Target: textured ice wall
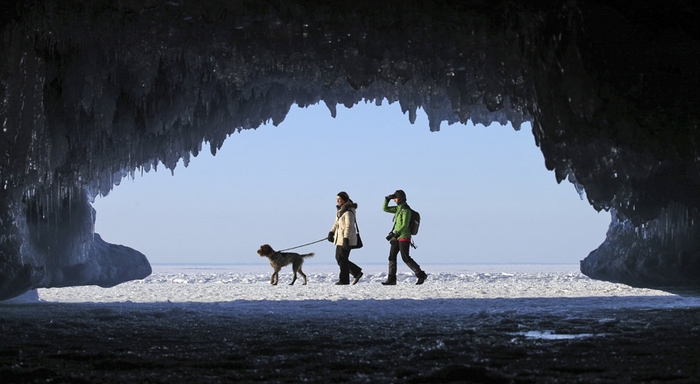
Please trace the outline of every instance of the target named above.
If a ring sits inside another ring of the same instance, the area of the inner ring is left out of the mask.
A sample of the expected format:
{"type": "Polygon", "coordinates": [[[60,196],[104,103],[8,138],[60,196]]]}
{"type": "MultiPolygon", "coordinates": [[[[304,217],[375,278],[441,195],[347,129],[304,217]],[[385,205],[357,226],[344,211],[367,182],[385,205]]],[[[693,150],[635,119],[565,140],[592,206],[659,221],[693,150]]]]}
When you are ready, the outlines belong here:
{"type": "Polygon", "coordinates": [[[700,269],[700,258],[698,254],[700,247],[700,222],[689,214],[686,207],[673,204],[661,211],[658,218],[635,227],[629,220],[620,221],[614,214],[604,242],[585,259],[581,263],[581,271],[592,278],[602,280],[625,283],[631,286],[645,288],[650,287],[685,295],[700,295],[698,276],[700,269]]]}
{"type": "MultiPolygon", "coordinates": [[[[0,198],[0,300],[36,287],[77,284],[112,284],[149,275],[146,257],[134,250],[107,245],[93,233],[89,202],[97,193],[106,194],[128,174],[163,164],[168,168],[201,152],[203,141],[213,154],[234,131],[259,127],[263,122],[281,123],[292,105],[326,104],[333,115],[338,104],[349,107],[361,101],[399,103],[412,122],[419,107],[426,111],[432,131],[442,123],[512,123],[517,129],[523,121],[531,121],[535,138],[558,182],[567,178],[583,191],[595,209],[614,209],[622,222],[634,228],[653,222],[670,205],[694,218],[700,205],[697,139],[699,39],[691,21],[697,10],[671,0],[640,11],[628,1],[550,2],[528,1],[357,2],[330,5],[312,1],[212,1],[107,0],[66,1],[19,1],[3,10],[0,52],[1,181],[0,198]]],[[[674,273],[664,272],[665,258],[654,268],[619,274],[598,270],[616,268],[615,263],[599,261],[636,251],[609,237],[617,252],[602,246],[585,273],[638,286],[676,286],[674,273]],[[664,276],[663,282],[646,276],[664,276]]],[[[700,270],[682,282],[691,292],[700,282],[700,270]]],[[[674,223],[675,238],[680,233],[688,229],[674,223]]]]}

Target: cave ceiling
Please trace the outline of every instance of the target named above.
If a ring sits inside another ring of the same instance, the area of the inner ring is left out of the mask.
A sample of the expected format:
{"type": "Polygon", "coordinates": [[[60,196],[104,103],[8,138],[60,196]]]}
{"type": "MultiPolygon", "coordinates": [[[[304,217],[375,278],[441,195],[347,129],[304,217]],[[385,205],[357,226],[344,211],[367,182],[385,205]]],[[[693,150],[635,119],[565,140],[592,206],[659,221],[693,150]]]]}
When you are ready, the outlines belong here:
{"type": "Polygon", "coordinates": [[[696,24],[699,6],[680,0],[644,2],[620,1],[399,1],[336,3],[295,0],[288,1],[78,0],[74,1],[14,1],[0,12],[2,35],[0,74],[1,153],[0,226],[2,259],[0,287],[7,297],[34,287],[89,284],[108,285],[150,274],[147,261],[136,250],[127,258],[140,267],[133,271],[110,255],[130,252],[94,239],[90,201],[97,194],[106,194],[129,173],[162,165],[171,169],[205,149],[215,153],[230,134],[266,123],[281,124],[292,105],[325,104],[334,116],[338,105],[351,107],[361,101],[399,103],[408,120],[414,122],[418,108],[426,112],[431,130],[439,130],[440,123],[511,124],[516,128],[530,121],[532,133],[557,181],[567,180],[584,192],[593,209],[615,212],[607,241],[581,265],[589,277],[678,291],[700,290],[700,275],[683,270],[699,263],[696,220],[700,203],[700,158],[698,154],[698,95],[700,47],[696,24]],[[649,269],[654,263],[674,266],[665,271],[649,269]],[[83,217],[83,224],[64,223],[71,216],[83,217]],[[640,246],[651,236],[655,243],[640,246]]]}

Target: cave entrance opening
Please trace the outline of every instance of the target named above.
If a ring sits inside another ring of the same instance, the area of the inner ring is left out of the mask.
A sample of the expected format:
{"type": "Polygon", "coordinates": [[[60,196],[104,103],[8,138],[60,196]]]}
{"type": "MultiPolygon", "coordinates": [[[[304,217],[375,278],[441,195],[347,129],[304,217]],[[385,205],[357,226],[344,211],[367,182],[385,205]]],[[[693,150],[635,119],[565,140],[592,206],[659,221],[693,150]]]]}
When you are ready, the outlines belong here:
{"type": "MultiPolygon", "coordinates": [[[[339,108],[335,119],[322,104],[304,108],[292,107],[283,123],[232,134],[214,157],[206,149],[185,168],[180,161],[173,174],[163,167],[123,181],[107,197],[98,197],[94,204],[97,211],[96,230],[106,241],[128,245],[145,253],[153,265],[173,263],[263,263],[254,252],[263,243],[273,244],[280,249],[325,237],[332,223],[336,193],[344,189],[358,205],[358,217],[366,247],[352,256],[359,263],[385,263],[388,250],[384,239],[392,218],[381,210],[382,197],[398,188],[406,191],[409,202],[425,216],[414,254],[425,263],[577,263],[602,242],[610,219],[606,212],[598,213],[580,198],[571,183],[557,184],[553,173],[546,170],[541,152],[536,146],[528,123],[517,132],[509,125],[442,124],[441,132],[429,132],[427,115],[420,109],[412,125],[396,103],[381,106],[363,102],[349,109],[339,108]]],[[[316,244],[317,263],[334,263],[330,243],[316,244]]]]}

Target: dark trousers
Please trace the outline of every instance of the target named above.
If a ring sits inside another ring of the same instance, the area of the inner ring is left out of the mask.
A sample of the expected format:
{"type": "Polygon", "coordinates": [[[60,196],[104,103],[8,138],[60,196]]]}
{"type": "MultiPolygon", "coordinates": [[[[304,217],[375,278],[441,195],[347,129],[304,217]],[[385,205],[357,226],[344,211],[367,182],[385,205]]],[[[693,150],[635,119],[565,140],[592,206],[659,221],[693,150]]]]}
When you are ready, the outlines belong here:
{"type": "Polygon", "coordinates": [[[344,283],[349,283],[349,275],[352,274],[354,278],[363,270],[358,266],[349,260],[350,249],[344,250],[342,246],[336,246],[336,250],[335,257],[339,267],[340,267],[339,282],[344,283]]]}
{"type": "Polygon", "coordinates": [[[410,246],[410,242],[392,241],[389,256],[389,265],[388,280],[392,281],[396,281],[397,265],[397,256],[400,251],[403,262],[418,276],[422,273],[421,267],[411,258],[409,254],[410,246]]]}

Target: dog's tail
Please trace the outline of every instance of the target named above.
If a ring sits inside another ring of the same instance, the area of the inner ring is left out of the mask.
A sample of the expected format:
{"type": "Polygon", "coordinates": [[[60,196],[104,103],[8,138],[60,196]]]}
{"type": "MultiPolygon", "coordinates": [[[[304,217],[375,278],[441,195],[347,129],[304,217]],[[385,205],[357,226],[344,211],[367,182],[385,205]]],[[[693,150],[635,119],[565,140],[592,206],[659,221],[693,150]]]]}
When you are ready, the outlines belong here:
{"type": "Polygon", "coordinates": [[[301,256],[304,258],[308,257],[312,257],[316,254],[313,252],[309,253],[303,254],[301,256]]]}

